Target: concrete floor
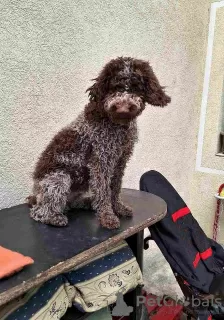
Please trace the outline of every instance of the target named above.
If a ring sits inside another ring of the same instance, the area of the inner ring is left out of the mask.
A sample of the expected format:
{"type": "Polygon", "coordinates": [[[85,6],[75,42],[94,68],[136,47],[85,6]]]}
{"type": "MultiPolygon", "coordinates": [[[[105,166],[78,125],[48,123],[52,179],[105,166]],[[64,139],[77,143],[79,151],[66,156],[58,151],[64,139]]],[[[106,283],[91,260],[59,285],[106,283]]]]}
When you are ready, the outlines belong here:
{"type": "Polygon", "coordinates": [[[148,250],[144,251],[144,263],[143,274],[145,287],[146,291],[155,294],[159,296],[167,295],[172,297],[175,299],[179,299],[183,297],[182,291],[180,289],[178,284],[168,263],[162,254],[157,246],[154,241],[150,241],[148,250]]]}

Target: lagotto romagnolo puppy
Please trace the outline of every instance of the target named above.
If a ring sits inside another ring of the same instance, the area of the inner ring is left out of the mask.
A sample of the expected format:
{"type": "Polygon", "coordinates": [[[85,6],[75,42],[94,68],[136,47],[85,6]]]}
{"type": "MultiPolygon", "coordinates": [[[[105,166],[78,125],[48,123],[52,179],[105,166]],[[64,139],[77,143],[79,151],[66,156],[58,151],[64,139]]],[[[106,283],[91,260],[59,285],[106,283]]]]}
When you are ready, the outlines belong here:
{"type": "Polygon", "coordinates": [[[94,84],[88,89],[89,95],[89,101],[84,110],[75,121],[57,133],[41,155],[36,165],[33,175],[34,183],[32,196],[28,197],[28,202],[32,208],[30,214],[33,219],[40,222],[57,226],[66,226],[68,221],[65,211],[69,208],[90,205],[95,211],[102,226],[111,229],[118,228],[120,224],[119,216],[132,216],[132,210],[120,201],[120,194],[122,179],[127,162],[132,154],[134,145],[137,139],[136,119],[145,108],[146,103],[162,107],[167,105],[171,100],[164,91],[148,62],[127,57],[119,57],[108,62],[95,80],[94,84]],[[90,197],[83,196],[89,191],[90,197]]]}

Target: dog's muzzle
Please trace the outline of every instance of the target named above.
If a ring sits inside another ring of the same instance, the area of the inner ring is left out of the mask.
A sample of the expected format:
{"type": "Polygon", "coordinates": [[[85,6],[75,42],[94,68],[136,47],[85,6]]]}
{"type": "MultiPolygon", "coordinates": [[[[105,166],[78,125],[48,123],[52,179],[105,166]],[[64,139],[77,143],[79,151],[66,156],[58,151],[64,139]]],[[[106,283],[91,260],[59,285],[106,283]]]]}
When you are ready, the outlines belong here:
{"type": "Polygon", "coordinates": [[[142,108],[142,99],[138,96],[127,93],[115,93],[117,94],[108,97],[105,102],[105,110],[115,119],[123,119],[130,120],[134,118],[141,112],[142,108]]]}

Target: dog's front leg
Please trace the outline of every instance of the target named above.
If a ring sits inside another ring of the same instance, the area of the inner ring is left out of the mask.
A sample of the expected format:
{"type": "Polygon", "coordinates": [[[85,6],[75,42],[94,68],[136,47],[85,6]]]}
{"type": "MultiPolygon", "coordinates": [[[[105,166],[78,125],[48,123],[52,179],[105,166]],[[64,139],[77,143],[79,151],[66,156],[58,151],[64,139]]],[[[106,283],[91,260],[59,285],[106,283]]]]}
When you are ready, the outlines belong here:
{"type": "Polygon", "coordinates": [[[120,195],[122,184],[122,180],[127,162],[130,157],[131,153],[131,149],[129,152],[123,154],[121,158],[119,160],[115,168],[113,176],[111,182],[111,196],[113,209],[116,215],[121,216],[131,217],[133,214],[133,212],[131,208],[123,203],[120,197],[120,195]]]}
{"type": "Polygon", "coordinates": [[[119,228],[120,222],[113,211],[111,200],[111,187],[110,189],[111,182],[112,170],[113,164],[109,163],[106,159],[102,159],[102,160],[97,157],[93,157],[91,162],[89,166],[90,176],[89,184],[90,190],[93,193],[92,204],[93,209],[97,211],[97,216],[102,226],[111,229],[119,228]]]}

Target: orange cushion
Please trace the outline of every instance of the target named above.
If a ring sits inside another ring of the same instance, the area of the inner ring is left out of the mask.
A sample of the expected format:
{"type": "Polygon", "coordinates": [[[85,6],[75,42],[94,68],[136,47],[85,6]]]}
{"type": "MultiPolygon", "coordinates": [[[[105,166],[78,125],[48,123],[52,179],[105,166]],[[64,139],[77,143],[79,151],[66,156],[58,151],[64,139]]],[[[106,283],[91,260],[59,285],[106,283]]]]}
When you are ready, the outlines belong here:
{"type": "Polygon", "coordinates": [[[0,245],[0,279],[1,279],[19,271],[24,267],[28,265],[32,264],[35,262],[30,257],[26,257],[21,254],[2,247],[0,245]]]}

